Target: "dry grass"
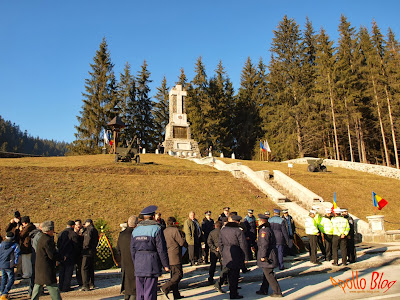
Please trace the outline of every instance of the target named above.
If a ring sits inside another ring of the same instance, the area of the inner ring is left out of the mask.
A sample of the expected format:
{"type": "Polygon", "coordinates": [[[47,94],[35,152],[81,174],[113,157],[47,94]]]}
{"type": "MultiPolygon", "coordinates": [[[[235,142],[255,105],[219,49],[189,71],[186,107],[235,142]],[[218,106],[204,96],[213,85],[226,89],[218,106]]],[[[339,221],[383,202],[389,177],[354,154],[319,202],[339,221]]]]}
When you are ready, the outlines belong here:
{"type": "Polygon", "coordinates": [[[112,229],[113,237],[116,238],[119,229],[119,224],[125,221],[130,214],[138,214],[145,206],[153,204],[158,206],[165,219],[169,216],[176,216],[181,223],[191,209],[198,212],[198,218],[202,220],[205,210],[211,210],[215,219],[222,211],[222,207],[227,205],[244,216],[248,208],[253,208],[258,213],[273,209],[274,204],[244,179],[235,179],[229,172],[220,172],[210,167],[199,165],[189,161],[173,158],[166,155],[145,154],[141,156],[142,164],[114,163],[114,156],[108,155],[66,157],[0,159],[0,204],[2,208],[0,223],[3,228],[13,216],[13,212],[18,209],[22,215],[29,215],[34,223],[50,219],[56,221],[56,231],[62,230],[69,219],[102,218],[107,221],[112,229]]]}
{"type": "MultiPolygon", "coordinates": [[[[373,215],[374,213],[372,198],[372,190],[390,203],[380,211],[376,210],[376,214],[380,214],[385,215],[385,229],[400,229],[400,181],[398,180],[361,172],[340,168],[328,167],[328,172],[324,173],[313,173],[307,172],[307,165],[303,164],[295,164],[291,172],[291,177],[329,202],[333,202],[333,193],[336,192],[337,203],[339,207],[344,207],[348,208],[350,212],[366,221],[366,216],[373,215]]],[[[272,174],[272,170],[279,170],[288,175],[288,164],[282,163],[251,161],[239,161],[256,171],[263,170],[269,170],[272,174]]],[[[227,163],[237,162],[239,160],[223,159],[227,163]]]]}

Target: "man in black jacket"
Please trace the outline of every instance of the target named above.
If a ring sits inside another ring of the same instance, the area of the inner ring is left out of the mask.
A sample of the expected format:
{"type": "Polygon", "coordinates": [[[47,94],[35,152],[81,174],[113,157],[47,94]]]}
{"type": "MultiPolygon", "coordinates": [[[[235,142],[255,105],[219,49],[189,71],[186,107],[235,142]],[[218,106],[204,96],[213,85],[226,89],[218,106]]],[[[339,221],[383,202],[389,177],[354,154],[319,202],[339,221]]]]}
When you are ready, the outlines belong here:
{"type": "MultiPolygon", "coordinates": [[[[215,273],[216,266],[218,259],[221,263],[221,255],[219,251],[219,236],[222,225],[222,221],[217,221],[214,225],[215,229],[208,235],[207,243],[210,250],[210,261],[209,276],[208,281],[210,285],[215,283],[213,278],[215,273]]],[[[222,265],[221,268],[222,270],[222,265]]]]}
{"type": "Polygon", "coordinates": [[[60,266],[59,277],[59,287],[60,291],[65,292],[69,291],[71,288],[71,283],[73,272],[74,266],[76,262],[79,251],[78,240],[78,236],[74,230],[75,222],[71,220],[67,222],[67,228],[60,233],[58,237],[57,244],[58,249],[61,256],[63,260],[60,266]]]}
{"type": "Polygon", "coordinates": [[[82,261],[82,277],[83,285],[80,291],[88,291],[92,288],[94,288],[94,261],[96,253],[96,249],[99,239],[99,235],[97,229],[95,228],[91,219],[87,219],[84,225],[85,229],[83,233],[83,238],[82,261]]]}
{"type": "Polygon", "coordinates": [[[136,281],[134,265],[132,259],[130,248],[132,233],[138,222],[138,218],[133,215],[128,218],[127,225],[129,226],[123,231],[119,235],[117,245],[117,250],[120,261],[122,275],[121,292],[124,292],[124,300],[136,300],[136,281]]]}
{"type": "Polygon", "coordinates": [[[239,295],[237,291],[238,287],[238,282],[240,271],[244,264],[248,261],[247,244],[245,235],[239,226],[239,223],[242,218],[237,215],[230,215],[227,224],[221,229],[219,237],[219,249],[222,255],[223,266],[228,268],[228,278],[230,294],[230,299],[242,299],[244,296],[239,295]]]}
{"type": "Polygon", "coordinates": [[[61,300],[60,292],[57,285],[56,270],[56,261],[60,261],[61,257],[57,251],[55,246],[54,239],[54,221],[46,221],[42,223],[42,229],[43,235],[39,239],[37,243],[36,253],[35,276],[35,283],[32,294],[32,300],[37,300],[42,292],[43,290],[43,286],[45,285],[51,296],[51,300],[61,300]]]}
{"type": "Polygon", "coordinates": [[[210,250],[207,241],[210,232],[214,230],[214,221],[211,217],[211,211],[206,211],[205,214],[205,216],[202,222],[201,226],[202,232],[203,230],[203,235],[205,247],[203,249],[204,253],[203,254],[205,263],[208,264],[209,260],[208,259],[210,250]]]}

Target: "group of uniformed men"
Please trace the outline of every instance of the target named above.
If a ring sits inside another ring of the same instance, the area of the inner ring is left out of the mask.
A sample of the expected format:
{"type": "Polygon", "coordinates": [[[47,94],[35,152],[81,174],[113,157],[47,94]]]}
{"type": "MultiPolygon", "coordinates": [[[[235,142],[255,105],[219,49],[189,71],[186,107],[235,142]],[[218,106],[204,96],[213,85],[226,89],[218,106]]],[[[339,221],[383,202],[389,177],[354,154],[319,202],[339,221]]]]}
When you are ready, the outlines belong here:
{"type": "Polygon", "coordinates": [[[175,217],[168,217],[165,227],[160,225],[166,222],[159,217],[155,217],[157,206],[149,206],[142,210],[139,218],[132,216],[128,219],[128,229],[121,232],[117,248],[120,255],[123,278],[121,291],[125,290],[125,299],[157,299],[157,283],[163,269],[171,274],[171,279],[161,286],[161,291],[168,300],[171,290],[175,300],[185,297],[179,293],[178,284],[183,277],[182,262],[182,249],[188,248],[189,260],[192,265],[202,263],[201,255],[207,264],[210,258],[209,276],[208,281],[220,292],[224,293],[222,285],[228,281],[230,299],[240,299],[244,297],[238,293],[238,285],[240,270],[246,273],[246,262],[253,258],[253,251],[257,260],[257,264],[263,271],[263,279],[261,287],[256,293],[262,295],[268,295],[269,285],[273,291],[271,297],[282,297],[282,292],[274,274],[274,267],[284,268],[283,262],[284,250],[289,254],[293,254],[293,237],[295,233],[295,226],[293,220],[285,209],[281,218],[279,209],[274,209],[274,215],[270,218],[270,213],[258,214],[258,225],[252,209],[248,210],[248,214],[244,219],[235,212],[230,212],[230,208],[226,207],[215,223],[211,217],[211,212],[207,210],[202,225],[198,222],[193,211],[189,212],[189,218],[184,222],[183,233],[178,229],[175,217]],[[218,259],[221,263],[221,271],[219,279],[214,283],[214,275],[218,259]],[[202,250],[201,243],[202,239],[205,243],[202,250]],[[203,255],[200,254],[203,249],[203,255]]]}
{"type": "Polygon", "coordinates": [[[338,250],[341,249],[342,265],[346,265],[349,263],[353,263],[356,261],[355,236],[354,219],[348,214],[348,210],[344,208],[335,208],[337,209],[326,208],[324,216],[319,215],[319,206],[313,206],[305,222],[305,231],[309,239],[310,249],[310,261],[314,264],[322,264],[317,258],[317,251],[319,246],[324,260],[329,261],[333,260],[333,265],[338,266],[338,250]]]}

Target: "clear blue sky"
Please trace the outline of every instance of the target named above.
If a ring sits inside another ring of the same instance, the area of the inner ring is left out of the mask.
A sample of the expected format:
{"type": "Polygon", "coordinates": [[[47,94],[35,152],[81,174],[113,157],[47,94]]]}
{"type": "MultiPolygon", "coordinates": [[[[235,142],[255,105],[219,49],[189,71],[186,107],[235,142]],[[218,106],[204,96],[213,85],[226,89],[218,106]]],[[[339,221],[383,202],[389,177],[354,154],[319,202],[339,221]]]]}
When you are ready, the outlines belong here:
{"type": "Polygon", "coordinates": [[[234,84],[235,90],[239,88],[241,71],[248,56],[256,63],[261,56],[266,64],[270,56],[269,50],[274,30],[285,14],[294,19],[303,28],[307,15],[317,32],[323,26],[332,39],[337,40],[337,30],[341,14],[345,15],[355,28],[364,25],[370,29],[373,18],[386,36],[389,26],[400,40],[400,24],[399,19],[400,1],[358,1],[354,0],[318,1],[223,0],[183,1],[172,0],[146,1],[122,0],[118,1],[102,0],[38,1],[27,0],[10,1],[0,0],[0,113],[2,117],[18,124],[22,130],[27,130],[32,136],[69,142],[74,140],[76,117],[81,109],[84,80],[89,77],[90,64],[103,37],[107,40],[117,79],[126,62],[130,62],[134,75],[146,59],[153,82],[151,96],[165,75],[169,86],[174,85],[182,66],[190,81],[193,77],[195,61],[199,56],[203,57],[208,77],[212,76],[220,59],[234,84]]]}

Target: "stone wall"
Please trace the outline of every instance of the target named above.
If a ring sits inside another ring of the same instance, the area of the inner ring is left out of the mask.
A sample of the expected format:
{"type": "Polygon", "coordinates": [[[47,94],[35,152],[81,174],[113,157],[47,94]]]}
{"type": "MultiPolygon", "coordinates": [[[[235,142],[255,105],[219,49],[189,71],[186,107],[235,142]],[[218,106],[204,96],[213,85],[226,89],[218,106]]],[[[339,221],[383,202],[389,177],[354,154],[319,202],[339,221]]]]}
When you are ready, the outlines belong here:
{"type": "MultiPolygon", "coordinates": [[[[330,166],[344,168],[353,170],[358,171],[365,172],[385,177],[394,178],[400,180],[400,169],[397,169],[390,167],[378,165],[353,162],[338,160],[328,159],[324,159],[324,165],[328,167],[330,166]]],[[[301,158],[282,162],[284,163],[307,164],[307,159],[316,159],[311,157],[301,158]]]]}

